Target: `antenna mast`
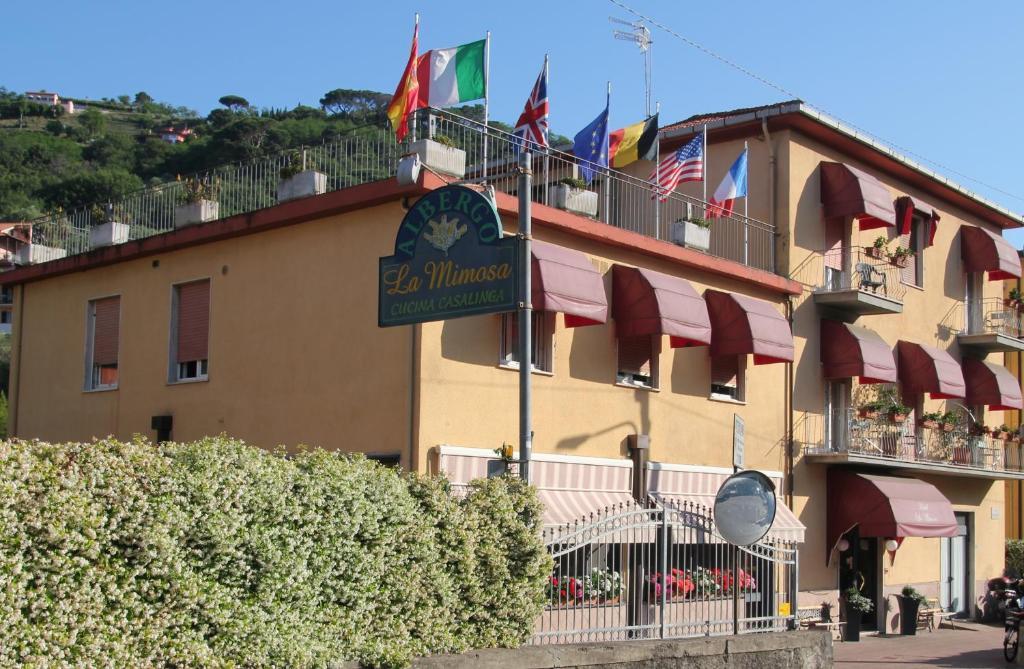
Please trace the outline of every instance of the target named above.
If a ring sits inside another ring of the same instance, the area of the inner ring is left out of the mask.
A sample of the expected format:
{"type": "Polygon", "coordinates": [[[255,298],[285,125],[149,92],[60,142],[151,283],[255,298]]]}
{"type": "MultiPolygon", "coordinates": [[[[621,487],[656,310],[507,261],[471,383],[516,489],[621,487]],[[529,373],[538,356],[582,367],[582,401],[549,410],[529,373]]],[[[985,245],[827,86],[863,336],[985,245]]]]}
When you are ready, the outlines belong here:
{"type": "Polygon", "coordinates": [[[651,116],[652,80],[652,54],[651,47],[653,43],[650,31],[642,21],[630,22],[610,16],[608,21],[631,27],[631,31],[616,30],[612,32],[615,39],[633,42],[640,50],[644,58],[645,86],[645,107],[647,116],[651,116]]]}

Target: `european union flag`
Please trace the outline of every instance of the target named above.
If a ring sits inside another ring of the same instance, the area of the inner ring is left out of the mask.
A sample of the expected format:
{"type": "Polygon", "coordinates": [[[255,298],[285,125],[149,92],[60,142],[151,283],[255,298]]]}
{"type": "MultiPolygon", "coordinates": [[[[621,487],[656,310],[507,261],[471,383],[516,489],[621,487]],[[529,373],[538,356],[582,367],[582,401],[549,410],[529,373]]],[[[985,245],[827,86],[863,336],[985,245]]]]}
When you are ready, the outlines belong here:
{"type": "MultiPolygon", "coordinates": [[[[574,137],[573,154],[585,161],[603,167],[608,167],[607,147],[608,143],[608,106],[587,126],[574,137]]],[[[593,179],[595,170],[593,165],[584,162],[580,167],[584,180],[589,184],[593,179]]]]}

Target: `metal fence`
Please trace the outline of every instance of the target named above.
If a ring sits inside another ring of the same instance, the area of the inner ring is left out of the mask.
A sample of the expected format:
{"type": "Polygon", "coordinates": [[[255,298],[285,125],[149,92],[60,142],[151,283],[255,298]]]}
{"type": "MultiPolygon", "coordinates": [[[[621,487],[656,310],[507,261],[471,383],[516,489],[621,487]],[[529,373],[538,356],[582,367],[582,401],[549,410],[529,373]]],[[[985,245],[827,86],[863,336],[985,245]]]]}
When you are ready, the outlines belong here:
{"type": "Polygon", "coordinates": [[[1020,309],[1008,299],[992,297],[990,298],[968,300],[961,304],[957,314],[957,320],[952,325],[955,330],[962,334],[998,334],[1016,338],[1022,338],[1022,314],[1020,309]]]}
{"type": "Polygon", "coordinates": [[[911,416],[901,422],[894,422],[888,415],[878,415],[858,409],[843,409],[821,414],[807,414],[803,419],[804,430],[803,451],[809,455],[847,453],[897,461],[947,465],[991,471],[1022,472],[1022,446],[1016,434],[1008,434],[1003,439],[996,435],[980,433],[970,420],[966,418],[955,424],[922,425],[911,416]]]}
{"type": "Polygon", "coordinates": [[[717,533],[710,509],[690,502],[658,504],[651,500],[647,505],[625,504],[609,508],[567,525],[544,530],[544,541],[556,564],[548,585],[548,602],[530,643],[552,644],[634,639],[676,638],[787,630],[795,627],[798,554],[795,542],[768,540],[745,548],[726,543],[717,533]]]}
{"type": "Polygon", "coordinates": [[[794,274],[793,278],[813,287],[817,292],[830,292],[852,290],[859,290],[897,301],[902,301],[907,291],[906,284],[902,281],[904,269],[892,261],[883,253],[870,248],[852,247],[837,247],[813,255],[794,274]]]}
{"type": "MultiPolygon", "coordinates": [[[[768,271],[775,271],[775,232],[768,224],[736,214],[715,219],[707,234],[695,234],[685,220],[704,218],[705,202],[677,193],[667,194],[664,201],[652,197],[652,183],[628,174],[592,165],[570,154],[551,149],[535,155],[536,186],[532,199],[590,216],[605,223],[659,239],[664,239],[768,271]],[[568,187],[560,180],[579,176],[593,167],[595,178],[579,191],[568,187]]],[[[33,256],[37,262],[90,250],[90,228],[110,220],[130,225],[129,239],[138,239],[173,230],[176,209],[185,199],[185,183],[194,178],[212,185],[222,218],[277,205],[277,187],[282,167],[297,158],[294,150],[248,162],[227,165],[185,179],[148,188],[111,203],[98,203],[71,211],[60,211],[32,220],[33,243],[40,248],[33,256]]],[[[506,193],[516,194],[515,170],[520,143],[513,135],[442,110],[422,110],[415,124],[417,136],[442,138],[463,153],[461,170],[468,181],[485,182],[506,193]]],[[[327,192],[395,176],[400,157],[423,147],[409,140],[399,145],[390,133],[364,129],[299,151],[304,167],[325,173],[327,192]]]]}

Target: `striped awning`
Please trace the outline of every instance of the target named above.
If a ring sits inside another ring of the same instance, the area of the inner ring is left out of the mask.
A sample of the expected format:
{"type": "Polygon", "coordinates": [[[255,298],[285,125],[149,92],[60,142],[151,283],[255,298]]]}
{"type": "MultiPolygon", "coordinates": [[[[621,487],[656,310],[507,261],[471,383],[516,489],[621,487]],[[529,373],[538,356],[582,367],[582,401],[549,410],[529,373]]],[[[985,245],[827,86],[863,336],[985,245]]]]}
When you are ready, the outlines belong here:
{"type": "MultiPolygon", "coordinates": [[[[662,502],[670,502],[676,505],[690,504],[699,509],[706,509],[709,516],[713,509],[715,496],[722,484],[731,474],[724,471],[668,465],[660,463],[649,463],[648,486],[651,496],[662,502]]],[[[777,497],[776,516],[767,537],[774,540],[803,543],[806,528],[786,505],[784,501],[777,497]]],[[[781,476],[776,473],[768,475],[777,490],[781,490],[782,482],[781,476]]]]}
{"type": "MultiPolygon", "coordinates": [[[[632,506],[632,463],[628,460],[558,456],[535,453],[531,465],[531,482],[538,488],[538,497],[545,507],[544,527],[562,526],[585,520],[595,513],[620,506],[632,506]]],[[[490,450],[449,446],[439,446],[438,451],[438,472],[447,474],[456,494],[468,494],[470,480],[500,475],[504,472],[505,464],[490,450]]]]}

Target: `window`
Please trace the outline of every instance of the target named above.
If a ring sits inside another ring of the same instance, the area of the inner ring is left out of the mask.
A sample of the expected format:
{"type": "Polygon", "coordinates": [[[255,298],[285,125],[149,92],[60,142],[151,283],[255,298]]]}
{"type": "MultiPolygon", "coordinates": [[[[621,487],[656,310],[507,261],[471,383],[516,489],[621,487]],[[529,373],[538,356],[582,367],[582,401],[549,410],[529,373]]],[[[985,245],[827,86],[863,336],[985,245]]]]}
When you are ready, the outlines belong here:
{"type": "Polygon", "coordinates": [[[87,390],[114,389],[118,384],[118,359],[119,337],[120,296],[91,300],[88,304],[87,320],[86,377],[85,386],[87,390]]]}
{"type": "Polygon", "coordinates": [[[172,333],[170,382],[198,380],[206,380],[208,372],[208,348],[209,328],[210,280],[202,280],[174,286],[172,309],[172,333]]]}
{"type": "Polygon", "coordinates": [[[930,221],[915,213],[911,225],[911,233],[900,237],[900,246],[909,249],[911,253],[907,260],[907,264],[901,269],[901,282],[923,288],[924,270],[924,250],[928,242],[930,221]]]}
{"type": "MultiPolygon", "coordinates": [[[[554,314],[546,312],[532,311],[531,351],[531,362],[533,371],[552,372],[553,368],[552,362],[554,314]]],[[[515,368],[519,368],[519,357],[518,312],[510,312],[501,315],[501,338],[500,365],[515,368]]]]}
{"type": "Polygon", "coordinates": [[[825,416],[826,426],[825,433],[826,445],[830,451],[837,452],[846,450],[848,438],[848,428],[851,424],[851,406],[852,384],[849,379],[825,380],[825,416]]]}
{"type": "Polygon", "coordinates": [[[0,311],[0,324],[11,324],[12,320],[13,312],[6,310],[4,311],[0,311]]]}
{"type": "Polygon", "coordinates": [[[745,377],[746,355],[737,355],[733,356],[711,357],[711,388],[710,397],[717,399],[727,399],[741,402],[745,400],[745,377]]]}
{"type": "Polygon", "coordinates": [[[621,384],[653,389],[658,387],[658,360],[660,336],[642,335],[644,336],[624,337],[618,339],[618,363],[617,382],[621,384]]]}
{"type": "Polygon", "coordinates": [[[399,469],[401,462],[401,456],[397,454],[367,454],[366,456],[368,460],[374,461],[386,467],[393,469],[399,469]]]}

